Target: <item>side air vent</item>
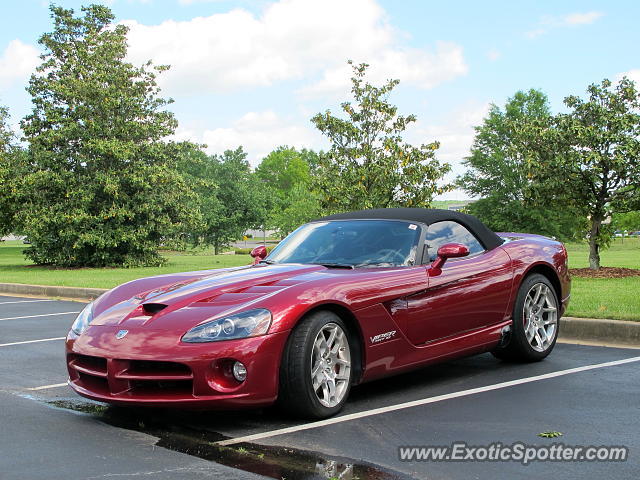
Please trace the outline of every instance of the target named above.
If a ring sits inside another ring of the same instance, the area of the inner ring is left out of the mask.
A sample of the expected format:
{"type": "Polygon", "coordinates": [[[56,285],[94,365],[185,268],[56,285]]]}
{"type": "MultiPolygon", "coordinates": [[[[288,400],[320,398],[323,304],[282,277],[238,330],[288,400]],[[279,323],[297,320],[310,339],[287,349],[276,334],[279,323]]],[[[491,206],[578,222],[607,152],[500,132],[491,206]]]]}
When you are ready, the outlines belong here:
{"type": "Polygon", "coordinates": [[[142,305],[145,312],[146,313],[150,315],[156,314],[157,313],[161,311],[167,307],[168,306],[164,304],[154,303],[147,303],[142,305]]]}

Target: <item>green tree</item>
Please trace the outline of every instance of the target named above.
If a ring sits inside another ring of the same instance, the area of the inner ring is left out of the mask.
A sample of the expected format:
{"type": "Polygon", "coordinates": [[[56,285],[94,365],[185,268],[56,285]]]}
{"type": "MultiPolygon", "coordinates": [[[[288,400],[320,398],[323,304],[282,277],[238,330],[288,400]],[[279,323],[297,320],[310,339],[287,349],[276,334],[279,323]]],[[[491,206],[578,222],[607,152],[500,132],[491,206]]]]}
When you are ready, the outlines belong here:
{"type": "Polygon", "coordinates": [[[15,136],[8,125],[9,115],[8,109],[5,107],[0,107],[0,153],[4,157],[7,153],[11,151],[14,146],[15,136]]]}
{"type": "Polygon", "coordinates": [[[286,196],[297,183],[308,184],[310,181],[310,168],[305,158],[306,151],[299,152],[294,148],[284,146],[279,147],[264,158],[255,170],[257,177],[275,190],[280,196],[286,196]]]}
{"type": "Polygon", "coordinates": [[[309,189],[308,185],[301,183],[294,185],[289,194],[287,202],[282,209],[276,210],[272,213],[271,220],[272,224],[277,230],[281,236],[285,236],[301,225],[311,220],[322,216],[319,195],[314,191],[309,189]]]}
{"type": "Polygon", "coordinates": [[[319,162],[319,158],[322,152],[319,153],[313,150],[304,148],[298,152],[309,168],[309,175],[314,176],[318,168],[319,162]]]}
{"type": "Polygon", "coordinates": [[[256,177],[262,182],[261,187],[265,198],[263,202],[267,211],[267,226],[276,229],[283,236],[287,234],[300,225],[317,216],[319,212],[318,195],[311,190],[311,169],[317,165],[317,153],[303,148],[300,152],[293,148],[281,146],[265,157],[255,171],[256,177]]]}
{"type": "Polygon", "coordinates": [[[195,208],[201,213],[201,221],[190,230],[186,236],[188,244],[193,246],[212,245],[209,233],[209,228],[217,223],[219,216],[223,214],[223,206],[218,198],[219,190],[217,176],[219,163],[216,156],[210,157],[196,145],[192,148],[185,149],[177,160],[177,168],[186,183],[195,194],[195,208]]]}
{"type": "Polygon", "coordinates": [[[207,156],[201,152],[193,152],[181,160],[181,171],[198,194],[198,203],[203,216],[201,227],[193,230],[191,235],[195,244],[213,245],[215,254],[220,254],[222,249],[241,237],[248,228],[254,228],[262,225],[266,216],[263,200],[260,190],[262,186],[251,171],[246,155],[241,146],[234,150],[227,150],[221,155],[207,156]]]}
{"type": "Polygon", "coordinates": [[[31,78],[27,89],[32,98],[33,110],[22,122],[33,170],[24,180],[23,208],[18,216],[24,231],[33,243],[25,254],[37,263],[69,266],[156,265],[164,262],[156,247],[177,240],[197,219],[197,209],[192,208],[194,197],[173,164],[183,150],[191,145],[167,141],[166,137],[174,133],[177,123],[172,113],[164,109],[170,101],[159,97],[156,75],[169,67],[146,64],[138,68],[125,61],[127,26],[112,24],[114,16],[106,6],[92,5],[82,8],[82,15],[74,16],[74,10],[51,6],[54,30],[42,35],[38,41],[44,50],[41,64],[31,78]]]}
{"type": "Polygon", "coordinates": [[[566,240],[574,238],[583,227],[584,221],[576,212],[564,207],[536,204],[530,194],[530,165],[526,158],[526,154],[518,148],[518,132],[524,125],[533,123],[548,124],[552,118],[546,94],[538,90],[532,89],[526,92],[519,91],[512,97],[508,99],[503,110],[495,105],[491,105],[489,112],[481,125],[475,128],[476,134],[469,156],[462,162],[467,168],[465,173],[457,179],[458,185],[468,193],[481,199],[469,205],[466,210],[478,217],[494,231],[515,231],[541,234],[566,240]]]}
{"type": "Polygon", "coordinates": [[[617,213],[613,215],[612,222],[614,228],[631,233],[632,232],[640,231],[640,210],[636,210],[623,213],[617,213]]]}
{"type": "Polygon", "coordinates": [[[576,96],[567,96],[564,101],[570,112],[557,115],[551,125],[540,124],[524,125],[520,134],[523,146],[529,154],[531,177],[542,202],[554,201],[569,208],[580,210],[589,218],[589,267],[597,270],[600,266],[600,250],[609,244],[611,237],[610,228],[602,223],[611,215],[637,209],[640,204],[640,98],[633,82],[624,77],[615,87],[609,80],[588,86],[586,100],[576,96]]]}
{"type": "Polygon", "coordinates": [[[0,107],[0,237],[14,232],[16,228],[15,215],[19,207],[19,203],[17,200],[17,195],[20,189],[20,183],[24,175],[26,169],[26,165],[24,153],[16,144],[16,140],[14,134],[8,125],[9,114],[8,109],[4,107],[0,107]]]}
{"type": "Polygon", "coordinates": [[[397,107],[388,102],[388,97],[400,80],[390,80],[378,88],[364,81],[368,64],[352,65],[354,73],[351,90],[356,104],[345,102],[340,105],[347,119],[336,117],[328,110],[313,117],[312,122],[331,142],[331,150],[320,155],[314,181],[316,189],[321,195],[322,207],[330,211],[340,211],[381,207],[428,207],[434,196],[450,189],[450,186],[438,186],[438,182],[451,169],[448,164],[439,162],[435,157],[435,152],[439,147],[439,143],[422,144],[418,147],[406,143],[401,136],[408,125],[416,121],[415,115],[402,116],[397,114],[397,107]]]}

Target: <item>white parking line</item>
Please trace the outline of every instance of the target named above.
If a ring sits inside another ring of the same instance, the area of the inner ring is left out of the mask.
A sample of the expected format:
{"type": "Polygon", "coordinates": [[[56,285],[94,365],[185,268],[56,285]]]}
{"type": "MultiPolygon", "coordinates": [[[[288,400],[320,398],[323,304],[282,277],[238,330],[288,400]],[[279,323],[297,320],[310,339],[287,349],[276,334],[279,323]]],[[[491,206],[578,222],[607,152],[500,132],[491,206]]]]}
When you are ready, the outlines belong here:
{"type": "Polygon", "coordinates": [[[37,391],[47,389],[57,388],[66,386],[68,385],[65,381],[65,383],[47,385],[36,387],[28,388],[25,390],[33,391],[37,391]]]}
{"type": "Polygon", "coordinates": [[[14,301],[4,302],[0,302],[0,305],[11,304],[26,303],[45,302],[50,302],[54,300],[23,300],[21,301],[14,301]]]}
{"type": "Polygon", "coordinates": [[[0,318],[0,321],[12,320],[30,318],[42,317],[51,316],[64,315],[73,314],[77,314],[81,312],[75,311],[73,312],[67,312],[53,313],[47,314],[31,315],[14,317],[0,318]]]}
{"type": "Polygon", "coordinates": [[[16,342],[0,344],[0,347],[3,347],[17,345],[27,344],[43,342],[59,340],[63,340],[67,337],[53,337],[55,338],[50,338],[34,340],[16,342]]]}
{"type": "Polygon", "coordinates": [[[557,377],[602,368],[620,365],[640,361],[640,356],[626,359],[579,367],[544,374],[461,391],[374,409],[319,421],[236,438],[215,442],[214,445],[224,446],[253,441],[305,430],[317,428],[367,417],[428,404],[475,394],[557,377]]]}

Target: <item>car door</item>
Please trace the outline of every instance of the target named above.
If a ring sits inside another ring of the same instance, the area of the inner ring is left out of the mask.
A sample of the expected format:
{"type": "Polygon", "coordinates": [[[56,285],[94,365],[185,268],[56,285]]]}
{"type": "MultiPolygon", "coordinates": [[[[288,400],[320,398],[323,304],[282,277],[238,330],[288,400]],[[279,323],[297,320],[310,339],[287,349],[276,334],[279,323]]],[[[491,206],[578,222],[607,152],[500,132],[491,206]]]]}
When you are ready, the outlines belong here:
{"type": "Polygon", "coordinates": [[[511,289],[512,275],[511,260],[500,246],[487,251],[477,238],[464,226],[454,221],[443,221],[429,225],[425,241],[426,245],[424,262],[429,263],[435,259],[437,250],[441,245],[448,243],[461,243],[469,248],[470,254],[466,257],[447,260],[439,273],[434,275],[430,266],[426,267],[425,288],[407,297],[407,335],[414,344],[418,345],[449,337],[500,322],[504,319],[511,289]]]}

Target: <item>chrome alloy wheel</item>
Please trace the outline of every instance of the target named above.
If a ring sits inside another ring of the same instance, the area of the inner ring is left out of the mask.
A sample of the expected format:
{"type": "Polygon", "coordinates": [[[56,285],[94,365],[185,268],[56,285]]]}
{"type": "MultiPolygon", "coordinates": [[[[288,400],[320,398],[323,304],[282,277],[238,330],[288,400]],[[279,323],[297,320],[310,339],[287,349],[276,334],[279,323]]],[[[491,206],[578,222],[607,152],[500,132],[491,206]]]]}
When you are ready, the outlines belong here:
{"type": "Polygon", "coordinates": [[[314,391],[319,401],[323,406],[331,408],[339,404],[347,391],[350,381],[351,363],[349,343],[346,334],[338,324],[331,322],[324,325],[315,338],[311,355],[311,378],[314,391]]]}
{"type": "Polygon", "coordinates": [[[554,340],[557,328],[558,319],[557,312],[557,302],[553,293],[549,287],[543,283],[536,283],[529,290],[525,298],[523,309],[524,329],[527,340],[530,345],[535,351],[540,352],[546,351],[554,340]]]}

